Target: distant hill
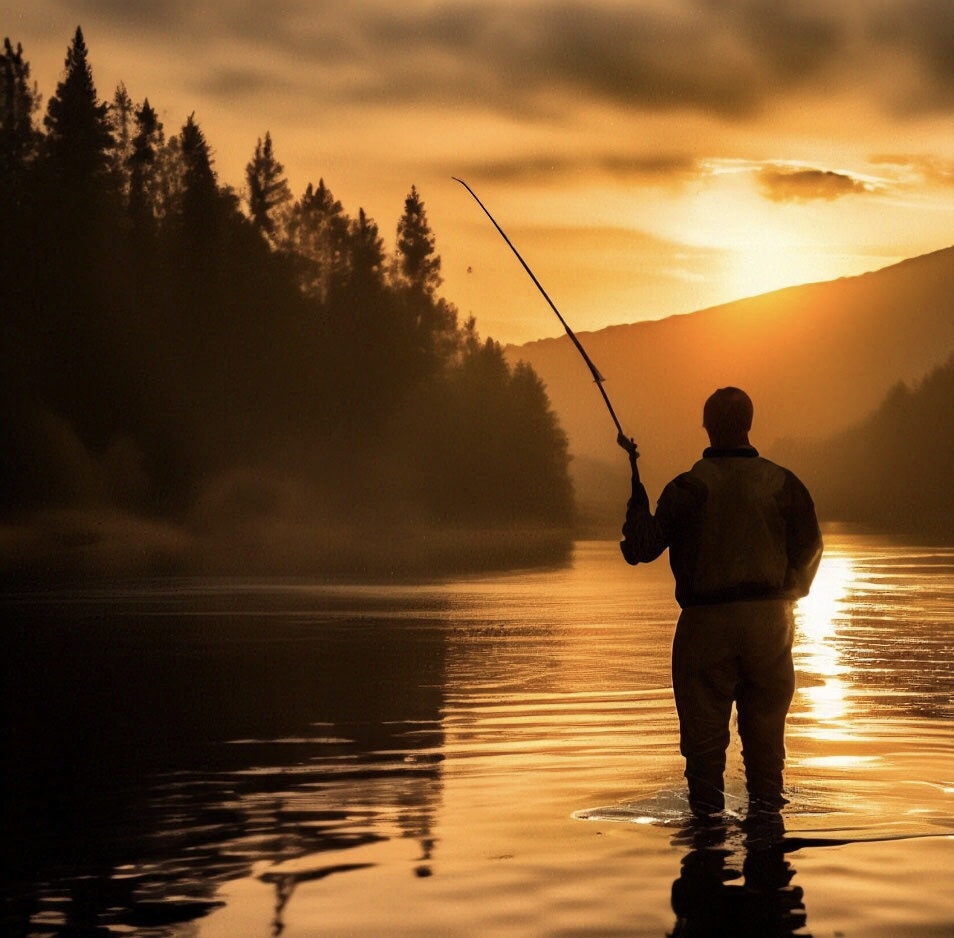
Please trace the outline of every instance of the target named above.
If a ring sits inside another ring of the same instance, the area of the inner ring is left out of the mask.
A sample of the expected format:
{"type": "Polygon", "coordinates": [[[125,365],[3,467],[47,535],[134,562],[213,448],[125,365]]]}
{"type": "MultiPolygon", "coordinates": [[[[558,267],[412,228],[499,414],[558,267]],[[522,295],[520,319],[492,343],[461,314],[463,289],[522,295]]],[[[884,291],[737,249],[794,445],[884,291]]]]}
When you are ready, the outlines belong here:
{"type": "Polygon", "coordinates": [[[954,401],[954,356],[912,388],[900,383],[891,389],[879,408],[859,424],[823,441],[781,441],[778,448],[780,459],[798,464],[821,512],[830,519],[877,527],[886,530],[951,539],[954,535],[954,500],[950,499],[952,469],[954,465],[954,422],[951,405],[954,401]]]}
{"type": "MultiPolygon", "coordinates": [[[[640,445],[642,474],[653,500],[667,480],[697,457],[705,443],[700,411],[705,398],[714,388],[734,383],[752,394],[757,410],[751,439],[769,458],[778,439],[806,438],[823,439],[845,430],[872,413],[899,381],[914,383],[945,361],[954,348],[954,246],[860,276],[793,287],[688,314],[579,334],[580,339],[606,380],[605,386],[624,427],[640,445]]],[[[578,496],[585,522],[601,534],[619,522],[620,498],[626,498],[628,465],[615,444],[615,430],[583,363],[566,336],[507,348],[509,359],[528,361],[545,383],[552,403],[569,437],[578,496]]]]}

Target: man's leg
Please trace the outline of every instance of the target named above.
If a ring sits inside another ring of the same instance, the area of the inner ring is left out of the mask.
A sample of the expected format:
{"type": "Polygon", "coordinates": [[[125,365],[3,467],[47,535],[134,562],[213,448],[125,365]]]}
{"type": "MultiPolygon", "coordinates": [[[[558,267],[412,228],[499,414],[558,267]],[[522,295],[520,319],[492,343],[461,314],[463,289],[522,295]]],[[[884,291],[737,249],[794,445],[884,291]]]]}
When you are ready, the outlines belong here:
{"type": "Polygon", "coordinates": [[[690,808],[697,816],[721,812],[725,805],[723,777],[730,735],[729,724],[733,699],[738,678],[738,666],[731,625],[727,622],[724,607],[695,607],[683,610],[677,625],[673,646],[672,671],[674,696],[680,725],[680,750],[685,759],[690,808]]]}
{"type": "Polygon", "coordinates": [[[785,722],[794,692],[794,669],[791,652],[793,636],[792,604],[770,601],[746,604],[741,616],[741,624],[745,633],[741,680],[737,702],[739,732],[742,744],[750,806],[750,810],[779,811],[786,802],[783,793],[783,773],[785,758],[785,722]]]}

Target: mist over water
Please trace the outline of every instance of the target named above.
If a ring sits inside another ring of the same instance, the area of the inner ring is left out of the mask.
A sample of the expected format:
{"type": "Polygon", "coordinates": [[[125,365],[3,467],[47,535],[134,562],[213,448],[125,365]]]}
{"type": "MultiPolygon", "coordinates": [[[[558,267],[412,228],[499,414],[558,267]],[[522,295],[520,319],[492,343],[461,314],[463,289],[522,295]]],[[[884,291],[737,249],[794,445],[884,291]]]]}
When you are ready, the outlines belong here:
{"type": "MultiPolygon", "coordinates": [[[[714,841],[701,842],[687,831],[676,722],[669,683],[669,646],[677,612],[666,562],[632,570],[607,542],[579,542],[569,565],[551,569],[423,584],[331,585],[302,580],[195,579],[116,582],[100,589],[5,597],[4,835],[12,862],[6,928],[9,935],[138,934],[161,936],[362,935],[656,936],[713,928],[726,916],[761,927],[751,934],[948,935],[954,922],[944,871],[954,858],[954,551],[831,531],[814,593],[799,605],[796,655],[799,683],[789,722],[787,848],[765,851],[732,822],[714,841]]],[[[745,802],[736,742],[727,781],[730,812],[745,802]]]]}

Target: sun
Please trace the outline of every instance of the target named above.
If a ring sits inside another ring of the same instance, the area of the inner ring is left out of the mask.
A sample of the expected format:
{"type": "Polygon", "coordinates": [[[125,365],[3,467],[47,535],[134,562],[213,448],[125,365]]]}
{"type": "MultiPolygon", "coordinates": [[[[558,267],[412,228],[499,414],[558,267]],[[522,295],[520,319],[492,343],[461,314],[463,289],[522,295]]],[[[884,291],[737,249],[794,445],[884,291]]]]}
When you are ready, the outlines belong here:
{"type": "Polygon", "coordinates": [[[674,222],[679,230],[673,232],[679,239],[707,250],[715,259],[710,274],[721,282],[721,292],[727,301],[757,295],[790,286],[822,280],[837,275],[838,256],[834,258],[818,238],[822,226],[818,208],[802,203],[779,203],[764,199],[753,184],[750,172],[726,172],[711,177],[709,185],[692,193],[678,208],[674,222]]]}
{"type": "Polygon", "coordinates": [[[748,193],[729,190],[726,194],[721,217],[713,222],[712,234],[715,246],[723,253],[723,277],[727,294],[734,298],[757,295],[785,287],[821,279],[819,252],[807,227],[804,209],[795,206],[770,204],[748,193]]]}
{"type": "Polygon", "coordinates": [[[819,257],[788,231],[774,232],[763,229],[760,236],[727,249],[725,261],[724,277],[727,293],[735,299],[762,294],[786,287],[825,279],[819,257]]]}

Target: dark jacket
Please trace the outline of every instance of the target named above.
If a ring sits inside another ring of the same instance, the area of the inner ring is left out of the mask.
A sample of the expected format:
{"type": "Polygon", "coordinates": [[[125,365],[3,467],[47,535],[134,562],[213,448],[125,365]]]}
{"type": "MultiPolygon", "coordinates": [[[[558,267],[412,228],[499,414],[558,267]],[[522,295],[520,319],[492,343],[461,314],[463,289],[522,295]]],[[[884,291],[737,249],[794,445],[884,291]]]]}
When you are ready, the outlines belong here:
{"type": "Polygon", "coordinates": [[[701,460],[666,486],[652,514],[644,487],[638,482],[628,505],[621,547],[629,564],[653,561],[668,547],[676,585],[676,598],[681,607],[755,599],[796,599],[807,594],[821,558],[822,542],[813,502],[806,488],[792,472],[761,457],[752,446],[729,450],[706,449],[701,460]]]}

